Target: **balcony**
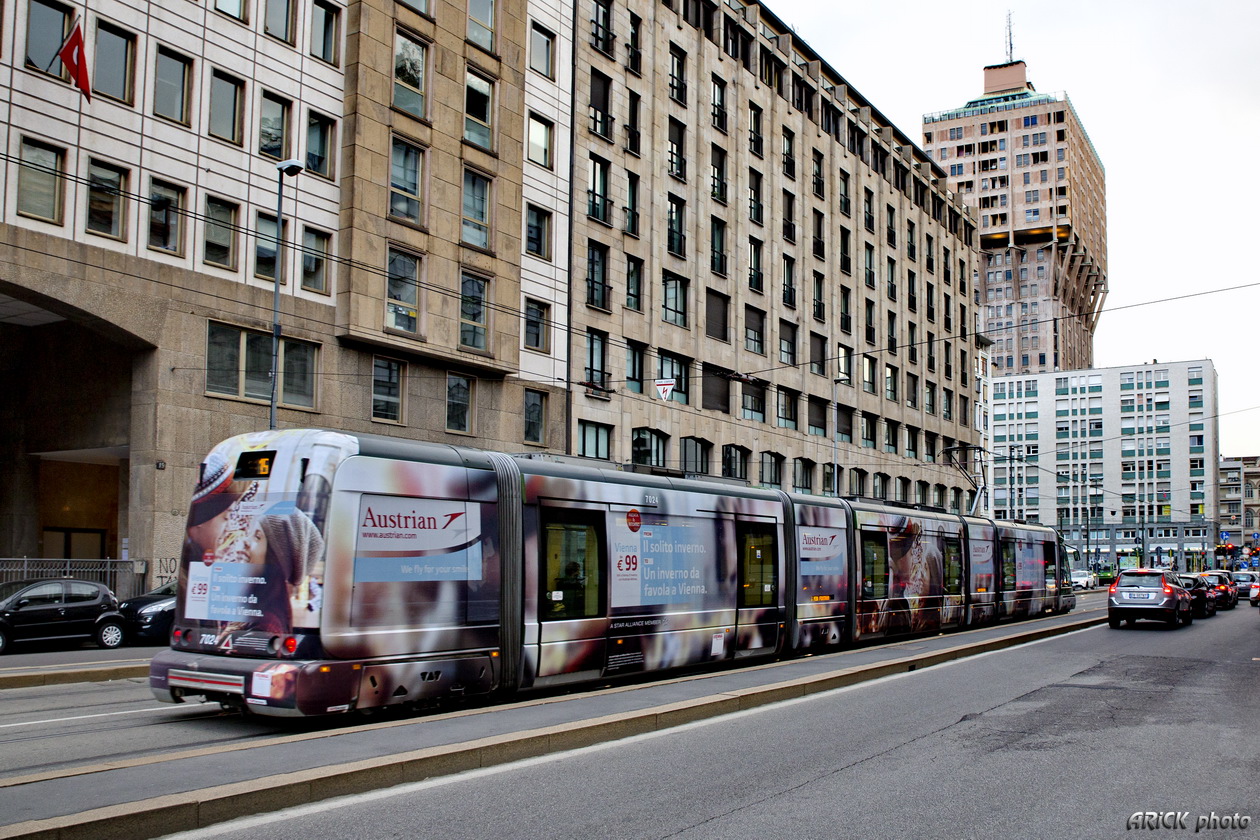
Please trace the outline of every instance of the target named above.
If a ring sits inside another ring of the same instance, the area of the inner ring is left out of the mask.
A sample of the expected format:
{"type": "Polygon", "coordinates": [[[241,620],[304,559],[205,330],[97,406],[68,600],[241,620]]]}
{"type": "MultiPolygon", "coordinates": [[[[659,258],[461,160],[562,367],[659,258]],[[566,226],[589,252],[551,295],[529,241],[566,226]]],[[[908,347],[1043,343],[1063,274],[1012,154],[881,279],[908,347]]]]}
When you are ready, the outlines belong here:
{"type": "Polygon", "coordinates": [[[669,82],[669,93],[670,97],[681,104],[686,104],[687,92],[687,84],[685,80],[676,76],[671,76],[669,82]]]}
{"type": "Polygon", "coordinates": [[[726,180],[714,174],[711,181],[711,194],[712,198],[724,204],[727,203],[728,191],[728,185],[726,180]]]}
{"type": "Polygon", "coordinates": [[[877,337],[876,327],[873,325],[867,325],[864,331],[864,335],[866,343],[873,346],[876,345],[877,337]]]}
{"type": "Polygon", "coordinates": [[[609,27],[598,21],[591,20],[591,46],[595,49],[611,57],[615,57],[615,36],[609,27]]]}
{"type": "Polygon", "coordinates": [[[763,272],[759,269],[750,267],[748,283],[750,289],[759,292],[764,290],[764,283],[763,272]]]}
{"type": "Polygon", "coordinates": [[[614,121],[612,115],[596,108],[593,105],[590,109],[591,131],[595,134],[607,140],[612,140],[612,136],[614,121]]]}
{"type": "Polygon", "coordinates": [[[895,228],[890,227],[886,229],[886,240],[889,247],[896,247],[897,241],[897,234],[895,228]]]}
{"type": "Polygon", "coordinates": [[[840,212],[847,216],[851,216],[851,198],[847,195],[840,195],[838,201],[840,212]]]}
{"type": "Polygon", "coordinates": [[[713,252],[711,255],[711,271],[721,276],[726,276],[727,272],[727,254],[720,252],[713,252]]]}
{"type": "Polygon", "coordinates": [[[712,121],[712,126],[723,133],[727,133],[728,117],[728,113],[724,107],[714,104],[711,111],[712,121]]]}
{"type": "Polygon", "coordinates": [[[864,225],[867,231],[871,232],[875,232],[875,217],[873,213],[868,210],[864,214],[864,225]]]}
{"type": "Polygon", "coordinates": [[[786,156],[783,159],[783,174],[787,177],[794,180],[796,176],[796,160],[794,157],[786,156]]]}
{"type": "Polygon", "coordinates": [[[668,174],[672,177],[685,182],[687,177],[687,162],[685,157],[676,148],[671,148],[668,153],[668,174]]]}
{"type": "Polygon", "coordinates": [[[875,271],[873,267],[867,267],[865,270],[864,280],[867,287],[874,289],[877,287],[877,283],[875,271]]]}
{"type": "Polygon", "coordinates": [[[627,56],[625,65],[627,70],[637,76],[641,76],[642,66],[642,49],[631,44],[627,44],[627,56]]]}
{"type": "Polygon", "coordinates": [[[841,271],[846,274],[851,274],[852,265],[851,256],[847,253],[841,253],[839,260],[839,266],[841,271]]]}
{"type": "Polygon", "coordinates": [[[813,303],[813,316],[816,320],[825,321],[826,315],[826,306],[824,301],[816,299],[813,303]]]}
{"type": "Polygon", "coordinates": [[[611,224],[611,200],[605,196],[592,190],[588,190],[588,203],[587,214],[590,218],[605,224],[611,224]]]}
{"type": "Polygon", "coordinates": [[[686,236],[682,231],[674,229],[667,230],[667,250],[672,254],[679,256],[685,256],[686,246],[686,236]]]}
{"type": "Polygon", "coordinates": [[[640,231],[640,214],[638,210],[628,207],[623,208],[625,221],[623,231],[628,234],[637,237],[640,231]]]}
{"type": "Polygon", "coordinates": [[[606,311],[611,311],[611,285],[594,278],[588,277],[586,281],[587,291],[586,304],[606,311]]]}
{"type": "Polygon", "coordinates": [[[797,296],[796,288],[793,286],[789,286],[785,285],[782,291],[782,301],[784,305],[791,308],[795,308],[797,296]]]}
{"type": "Polygon", "coordinates": [[[812,252],[815,257],[821,259],[825,259],[825,241],[820,237],[813,237],[812,242],[812,252]]]}
{"type": "Polygon", "coordinates": [[[751,221],[759,225],[763,223],[764,217],[764,204],[755,198],[751,198],[749,204],[749,217],[751,221]]]}
{"type": "Polygon", "coordinates": [[[850,313],[841,313],[839,320],[839,324],[840,328],[843,332],[851,334],[852,332],[852,317],[850,313]]]}
{"type": "Polygon", "coordinates": [[[782,233],[785,240],[789,242],[795,243],[796,239],[796,227],[795,223],[787,219],[784,219],[782,225],[782,233]]]}
{"type": "Polygon", "coordinates": [[[640,156],[641,150],[641,131],[637,128],[630,125],[625,125],[626,137],[624,148],[626,152],[635,156],[640,156]]]}
{"type": "Polygon", "coordinates": [[[760,158],[764,156],[764,137],[758,132],[754,130],[750,130],[749,137],[749,149],[751,153],[760,158]]]}
{"type": "Polygon", "coordinates": [[[821,198],[825,196],[825,179],[820,175],[814,175],[812,178],[812,188],[815,195],[821,198]]]}

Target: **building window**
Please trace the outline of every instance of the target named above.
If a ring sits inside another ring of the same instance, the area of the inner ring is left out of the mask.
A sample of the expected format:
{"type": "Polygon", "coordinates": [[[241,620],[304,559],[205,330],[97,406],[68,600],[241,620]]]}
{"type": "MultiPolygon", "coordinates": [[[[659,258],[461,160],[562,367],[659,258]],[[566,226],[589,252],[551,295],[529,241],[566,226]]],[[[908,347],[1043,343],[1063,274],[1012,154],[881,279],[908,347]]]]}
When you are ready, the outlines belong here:
{"type": "Polygon", "coordinates": [[[671,98],[678,102],[685,104],[687,95],[686,66],[686,52],[671,44],[669,52],[669,94],[671,98]]]}
{"type": "Polygon", "coordinates": [[[658,353],[658,379],[674,379],[674,386],[669,399],[684,405],[689,404],[689,387],[688,374],[689,364],[687,360],[681,357],[662,351],[658,353]]]}
{"type": "Polygon", "coordinates": [[[658,467],[665,467],[667,463],[667,456],[668,436],[658,430],[646,428],[637,428],[632,431],[631,456],[632,463],[642,465],[658,467]]]}
{"type": "Polygon", "coordinates": [[[722,447],[722,473],[723,477],[747,480],[748,474],[749,450],[736,445],[727,444],[722,447]]]}
{"type": "Polygon", "coordinates": [[[686,278],[667,271],[663,275],[663,292],[662,319],[668,323],[683,327],[688,326],[688,282],[686,278]]]}
{"type": "Polygon", "coordinates": [[[611,310],[611,285],[608,280],[610,257],[610,250],[608,246],[593,240],[588,240],[586,285],[587,289],[586,303],[603,310],[611,310]]]}
{"type": "Polygon", "coordinates": [[[18,178],[17,210],[19,214],[47,220],[58,224],[62,224],[63,195],[65,151],[49,145],[23,137],[20,150],[21,162],[18,178]]]}
{"type": "Polygon", "coordinates": [[[777,423],[779,427],[796,430],[798,427],[799,396],[794,392],[782,389],[778,391],[777,423]]]}
{"type": "Polygon", "coordinates": [[[667,250],[671,253],[678,256],[685,256],[686,250],[685,221],[685,200],[671,194],[667,198],[667,250]]]}
{"type": "Polygon", "coordinates": [[[291,0],[265,0],[264,33],[287,43],[292,43],[292,15],[291,0]]]}
{"type": "Polygon", "coordinates": [[[525,248],[527,254],[546,260],[551,260],[551,229],[552,213],[535,205],[529,204],[526,209],[526,225],[525,248]]]}
{"type": "Polygon", "coordinates": [[[608,196],[609,188],[609,162],[600,158],[591,155],[588,166],[588,177],[589,181],[587,214],[593,219],[606,224],[610,224],[611,214],[611,201],[608,196]]]}
{"type": "Polygon", "coordinates": [[[452,373],[447,373],[446,402],[446,430],[455,432],[470,433],[472,429],[472,421],[474,380],[470,377],[452,373]]]}
{"type": "Polygon", "coordinates": [[[550,79],[555,79],[555,35],[534,23],[531,28],[529,51],[529,65],[531,69],[550,79]]]}
{"type": "Polygon", "coordinates": [[[612,30],[612,13],[610,0],[594,0],[592,4],[591,35],[591,43],[592,47],[611,57],[615,57],[615,36],[612,30]]]}
{"type": "Polygon", "coordinates": [[[495,0],[469,0],[469,8],[467,32],[467,37],[471,42],[488,51],[493,51],[494,45],[494,28],[495,0]]]}
{"type": "Polygon", "coordinates": [[[310,55],[335,66],[338,64],[339,30],[339,10],[337,6],[318,0],[313,3],[310,55]]]}
{"type": "Polygon", "coordinates": [[[329,178],[333,177],[333,158],[335,146],[334,130],[335,124],[334,120],[310,110],[308,119],[306,168],[308,172],[329,178]]]}
{"type": "Polygon", "coordinates": [[[70,9],[60,4],[41,0],[30,0],[28,10],[25,66],[46,73],[50,73],[64,79],[66,72],[63,65],[56,60],[68,33],[71,19],[70,9]]]}
{"type": "Polygon", "coordinates": [[[187,125],[189,121],[188,105],[191,70],[191,60],[160,47],[157,51],[155,66],[154,101],[154,114],[187,125]]]}
{"type": "MultiPolygon", "coordinates": [[[[268,333],[246,330],[211,321],[208,328],[206,389],[209,393],[269,402],[271,395],[272,336],[268,333]]],[[[316,372],[316,345],[289,339],[282,339],[279,357],[280,369],[277,374],[277,401],[284,405],[307,408],[314,407],[316,372]]]]}
{"type": "Polygon", "coordinates": [[[764,385],[755,383],[744,383],[741,398],[741,419],[765,422],[765,402],[766,390],[764,385]]]}
{"type": "Polygon", "coordinates": [[[242,21],[245,21],[245,0],[214,0],[214,6],[215,10],[242,21]]]}
{"type": "Polygon", "coordinates": [[[154,179],[151,183],[149,201],[149,223],[148,248],[174,253],[183,252],[183,231],[185,192],[184,188],[154,179]]]}
{"type": "Polygon", "coordinates": [[[284,278],[283,263],[284,229],[277,231],[277,221],[274,215],[259,213],[256,218],[255,235],[255,276],[271,280],[284,278]]]}
{"type": "Polygon", "coordinates": [[[89,185],[86,229],[90,232],[119,239],[126,238],[125,218],[126,214],[125,194],[128,188],[128,170],[92,159],[89,164],[89,185]]]}
{"type": "Polygon", "coordinates": [[[584,384],[588,387],[603,391],[608,390],[609,374],[607,363],[607,334],[597,330],[587,330],[586,360],[584,384]]]}
{"type": "Polygon", "coordinates": [[[643,291],[644,261],[638,257],[626,256],[626,297],[625,306],[629,309],[636,311],[642,311],[643,303],[643,291]]]}
{"type": "Polygon", "coordinates": [[[465,170],[463,188],[461,239],[463,243],[488,250],[490,243],[490,179],[471,170],[465,170]]]}
{"type": "Polygon", "coordinates": [[[396,33],[393,99],[393,107],[422,120],[426,115],[426,72],[427,46],[401,33],[396,33]]]}
{"type": "Polygon", "coordinates": [[[98,21],[94,70],[95,76],[92,81],[93,92],[130,104],[132,100],[134,49],[135,38],[133,34],[98,21]]]}
{"type": "Polygon", "coordinates": [[[303,234],[302,275],[301,285],[303,289],[321,293],[328,293],[327,268],[331,243],[331,234],[306,227],[303,234]]]}
{"type": "Polygon", "coordinates": [[[282,161],[288,157],[288,147],[287,140],[290,102],[269,93],[263,93],[261,99],[259,130],[259,154],[282,161]]]}
{"type": "Polygon", "coordinates": [[[795,325],[781,320],[779,332],[779,359],[782,364],[793,366],[797,365],[797,329],[795,325]]]}
{"type": "Polygon", "coordinates": [[[710,471],[710,461],[712,445],[707,441],[694,437],[683,437],[680,442],[680,467],[686,473],[694,475],[707,475],[710,471]]]}
{"type": "Polygon", "coordinates": [[[392,144],[391,174],[390,216],[418,223],[422,221],[421,202],[421,181],[423,166],[423,153],[421,149],[395,137],[392,144]]]}
{"type": "Polygon", "coordinates": [[[527,389],[524,391],[523,406],[523,441],[530,443],[543,444],[545,436],[545,424],[547,395],[543,392],[527,389]]]}
{"type": "Polygon", "coordinates": [[[524,346],[528,349],[544,352],[549,352],[550,318],[550,308],[548,304],[532,299],[526,299],[525,304],[524,329],[524,346]]]}
{"type": "Polygon", "coordinates": [[[372,419],[396,423],[403,423],[403,405],[402,401],[403,387],[406,366],[402,361],[380,357],[373,358],[372,419]]]}
{"type": "Polygon", "coordinates": [[[761,486],[778,487],[782,485],[782,470],[783,456],[773,452],[762,452],[760,458],[760,473],[759,477],[761,486]]]}
{"type": "Polygon", "coordinates": [[[212,73],[209,115],[209,135],[239,145],[242,141],[242,103],[244,83],[217,70],[212,73]]]}
{"type": "Polygon", "coordinates": [[[488,350],[488,300],[489,280],[464,272],[461,283],[460,334],[460,346],[480,350],[488,350]]]}
{"type": "Polygon", "coordinates": [[[643,393],[644,389],[646,347],[639,343],[631,341],[627,343],[625,390],[635,393],[643,393]]]}
{"type": "Polygon", "coordinates": [[[602,424],[581,420],[578,425],[578,454],[582,456],[602,459],[606,460],[610,459],[610,446],[612,427],[602,424]]]}
{"type": "Polygon", "coordinates": [[[640,180],[638,174],[626,170],[626,204],[623,209],[625,216],[624,232],[637,237],[639,233],[639,198],[640,180]]]}
{"type": "Polygon", "coordinates": [[[204,236],[204,263],[235,270],[237,257],[237,226],[238,204],[212,197],[207,197],[206,202],[204,236]]]}
{"type": "Polygon", "coordinates": [[[418,294],[421,264],[420,258],[411,254],[391,248],[389,252],[387,270],[387,283],[386,328],[415,334],[418,329],[418,294]]]}
{"type": "Polygon", "coordinates": [[[544,167],[551,168],[553,164],[552,158],[553,138],[554,127],[551,122],[531,113],[529,117],[528,126],[527,155],[529,160],[544,167]]]}
{"type": "Polygon", "coordinates": [[[430,15],[430,0],[397,0],[403,5],[408,7],[421,14],[430,15]]]}
{"type": "MultiPolygon", "coordinates": [[[[493,110],[493,83],[488,79],[469,70],[466,74],[465,95],[465,120],[463,137],[467,141],[481,148],[492,149],[493,110]]],[[[533,139],[531,126],[531,144],[533,139]]]]}
{"type": "Polygon", "coordinates": [[[746,307],[745,314],[745,338],[744,343],[745,349],[758,354],[765,354],[764,339],[764,313],[760,310],[750,307],[746,307]]]}

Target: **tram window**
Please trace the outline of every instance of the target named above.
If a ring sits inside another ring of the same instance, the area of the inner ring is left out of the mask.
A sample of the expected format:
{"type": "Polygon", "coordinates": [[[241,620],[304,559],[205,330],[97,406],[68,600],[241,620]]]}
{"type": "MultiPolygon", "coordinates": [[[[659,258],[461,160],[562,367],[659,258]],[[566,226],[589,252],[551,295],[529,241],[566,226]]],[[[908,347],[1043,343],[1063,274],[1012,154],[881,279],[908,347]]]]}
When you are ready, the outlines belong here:
{"type": "Polygon", "coordinates": [[[598,515],[565,511],[560,517],[550,517],[544,526],[544,573],[542,577],[542,614],[545,619],[558,620],[595,617],[603,614],[601,598],[603,573],[601,528],[598,515]],[[561,517],[565,521],[554,521],[561,517]]]}
{"type": "Polygon", "coordinates": [[[736,527],[740,553],[740,608],[773,606],[777,601],[777,555],[774,525],[752,525],[744,524],[736,527]]]}
{"type": "Polygon", "coordinates": [[[957,595],[962,593],[962,566],[960,541],[956,538],[945,538],[943,542],[943,584],[945,593],[949,595],[957,595]]]}
{"type": "Polygon", "coordinates": [[[1014,540],[1004,539],[1000,542],[1002,558],[1003,589],[1009,591],[1015,589],[1016,577],[1016,550],[1014,540]]]}
{"type": "Polygon", "coordinates": [[[882,599],[888,597],[888,583],[889,573],[887,540],[885,534],[872,532],[862,534],[863,581],[862,579],[862,597],[866,599],[882,599]]]}

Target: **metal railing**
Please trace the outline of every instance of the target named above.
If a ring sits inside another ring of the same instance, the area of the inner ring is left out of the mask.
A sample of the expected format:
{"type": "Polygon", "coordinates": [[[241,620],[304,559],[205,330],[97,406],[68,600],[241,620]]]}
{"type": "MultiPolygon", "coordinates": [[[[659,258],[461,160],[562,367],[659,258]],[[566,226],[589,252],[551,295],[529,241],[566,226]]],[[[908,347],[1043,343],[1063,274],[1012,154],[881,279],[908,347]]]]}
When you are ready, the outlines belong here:
{"type": "Polygon", "coordinates": [[[120,599],[127,598],[145,591],[145,575],[135,571],[136,565],[132,560],[108,559],[53,559],[25,558],[0,558],[0,582],[28,579],[43,579],[74,578],[102,583],[109,587],[120,599]]]}

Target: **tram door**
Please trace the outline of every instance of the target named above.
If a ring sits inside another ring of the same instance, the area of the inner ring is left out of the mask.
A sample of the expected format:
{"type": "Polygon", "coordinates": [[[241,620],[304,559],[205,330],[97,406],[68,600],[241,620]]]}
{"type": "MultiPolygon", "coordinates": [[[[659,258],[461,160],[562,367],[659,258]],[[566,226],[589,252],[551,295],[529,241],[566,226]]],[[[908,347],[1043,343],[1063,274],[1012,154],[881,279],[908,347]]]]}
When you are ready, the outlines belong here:
{"type": "Polygon", "coordinates": [[[575,679],[599,673],[603,668],[607,620],[606,591],[605,512],[600,511],[544,506],[541,527],[541,546],[539,616],[542,620],[539,677],[568,676],[575,679]]]}
{"type": "Polygon", "coordinates": [[[781,620],[779,575],[780,571],[777,525],[771,522],[761,523],[741,522],[736,527],[739,554],[738,583],[739,588],[736,651],[736,657],[763,653],[777,646],[779,639],[779,624],[781,620]]]}

